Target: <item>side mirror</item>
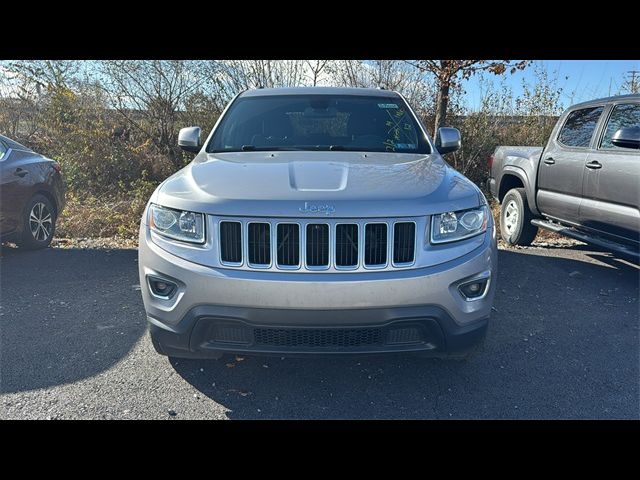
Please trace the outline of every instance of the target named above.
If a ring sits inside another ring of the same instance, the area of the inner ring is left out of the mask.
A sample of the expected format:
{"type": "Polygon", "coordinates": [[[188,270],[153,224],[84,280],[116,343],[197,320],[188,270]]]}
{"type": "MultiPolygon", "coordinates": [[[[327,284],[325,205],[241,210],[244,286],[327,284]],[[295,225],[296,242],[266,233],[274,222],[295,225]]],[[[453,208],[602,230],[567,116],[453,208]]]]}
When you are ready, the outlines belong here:
{"type": "Polygon", "coordinates": [[[439,153],[442,154],[453,152],[459,150],[461,147],[461,136],[459,130],[454,128],[443,127],[438,129],[436,140],[436,147],[439,153]]]}
{"type": "Polygon", "coordinates": [[[618,147],[633,149],[640,149],[640,126],[636,126],[619,129],[614,135],[611,140],[612,144],[618,147]]]}
{"type": "Polygon", "coordinates": [[[189,152],[198,153],[201,147],[200,142],[200,135],[201,131],[200,127],[188,127],[186,128],[182,128],[179,132],[178,142],[178,146],[184,150],[189,152]]]}

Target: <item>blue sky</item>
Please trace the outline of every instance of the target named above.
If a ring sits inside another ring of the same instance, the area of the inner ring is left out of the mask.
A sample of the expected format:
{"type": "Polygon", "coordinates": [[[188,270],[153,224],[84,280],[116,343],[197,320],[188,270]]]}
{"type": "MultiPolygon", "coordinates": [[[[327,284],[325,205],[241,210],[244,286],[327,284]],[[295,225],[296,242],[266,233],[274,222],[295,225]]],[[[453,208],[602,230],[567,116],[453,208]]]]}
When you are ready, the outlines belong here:
{"type": "MultiPolygon", "coordinates": [[[[640,70],[640,60],[568,60],[536,61],[526,69],[511,75],[505,75],[505,82],[512,88],[516,97],[522,90],[522,80],[525,79],[533,84],[535,80],[535,66],[545,68],[551,78],[557,78],[558,84],[563,90],[561,100],[566,108],[571,104],[620,93],[621,87],[625,80],[625,73],[631,70],[640,70]]],[[[467,105],[473,109],[478,108],[481,95],[480,80],[477,76],[469,80],[465,85],[467,105]]],[[[493,82],[496,86],[500,79],[492,75],[485,75],[484,80],[493,82]]]]}

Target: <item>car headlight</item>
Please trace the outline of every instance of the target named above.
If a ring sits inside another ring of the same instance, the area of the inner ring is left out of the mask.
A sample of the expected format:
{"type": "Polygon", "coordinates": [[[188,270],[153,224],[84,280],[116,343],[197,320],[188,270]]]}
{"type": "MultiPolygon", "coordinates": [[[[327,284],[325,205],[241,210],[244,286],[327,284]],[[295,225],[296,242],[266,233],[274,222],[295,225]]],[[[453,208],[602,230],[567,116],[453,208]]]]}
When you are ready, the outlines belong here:
{"type": "Polygon", "coordinates": [[[471,209],[433,215],[431,219],[431,227],[430,240],[432,244],[436,244],[450,242],[465,239],[483,233],[487,229],[489,211],[485,205],[471,209]]]}
{"type": "Polygon", "coordinates": [[[151,230],[161,235],[174,239],[186,242],[197,243],[205,243],[204,214],[167,208],[152,203],[149,209],[149,225],[151,230]]]}

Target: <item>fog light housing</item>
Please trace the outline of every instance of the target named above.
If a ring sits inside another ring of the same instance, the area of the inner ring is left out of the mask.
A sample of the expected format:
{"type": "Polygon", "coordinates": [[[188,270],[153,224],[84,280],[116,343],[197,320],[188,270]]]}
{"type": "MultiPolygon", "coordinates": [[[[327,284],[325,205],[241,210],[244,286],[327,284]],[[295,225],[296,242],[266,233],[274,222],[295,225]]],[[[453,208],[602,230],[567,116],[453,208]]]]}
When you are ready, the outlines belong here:
{"type": "Polygon", "coordinates": [[[476,279],[459,285],[458,289],[462,296],[467,300],[472,300],[476,299],[481,298],[485,295],[487,289],[489,278],[484,278],[480,279],[476,279]]]}
{"type": "Polygon", "coordinates": [[[147,278],[150,290],[153,295],[159,298],[164,299],[170,299],[174,295],[177,290],[177,285],[173,282],[159,277],[149,276],[147,278]]]}

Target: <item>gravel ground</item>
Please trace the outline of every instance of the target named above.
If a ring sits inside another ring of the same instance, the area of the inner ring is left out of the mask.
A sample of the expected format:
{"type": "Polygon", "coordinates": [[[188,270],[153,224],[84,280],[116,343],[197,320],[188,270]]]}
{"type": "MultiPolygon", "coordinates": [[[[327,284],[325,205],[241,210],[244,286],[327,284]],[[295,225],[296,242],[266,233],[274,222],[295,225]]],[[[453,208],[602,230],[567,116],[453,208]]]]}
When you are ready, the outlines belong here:
{"type": "MultiPolygon", "coordinates": [[[[217,361],[170,360],[155,353],[150,343],[137,278],[137,253],[135,249],[86,248],[65,244],[35,253],[3,247],[0,262],[0,419],[106,419],[391,418],[640,418],[639,267],[601,251],[573,242],[546,241],[531,248],[499,250],[499,280],[494,313],[485,346],[471,361],[458,363],[401,356],[322,358],[226,357],[217,361]]],[[[90,242],[78,245],[96,247],[90,242]]]]}

